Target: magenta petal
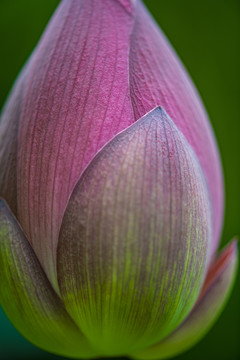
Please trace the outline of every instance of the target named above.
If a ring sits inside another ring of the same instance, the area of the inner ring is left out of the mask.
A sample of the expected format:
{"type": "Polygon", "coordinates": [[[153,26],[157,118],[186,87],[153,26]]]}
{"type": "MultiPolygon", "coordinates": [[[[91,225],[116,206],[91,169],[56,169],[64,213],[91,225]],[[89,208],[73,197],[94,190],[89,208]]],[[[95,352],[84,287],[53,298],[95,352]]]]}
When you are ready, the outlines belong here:
{"type": "Polygon", "coordinates": [[[70,194],[80,174],[98,150],[115,134],[132,123],[134,119],[130,101],[128,82],[130,36],[133,24],[133,18],[121,3],[110,0],[96,1],[66,0],[61,3],[31,59],[26,77],[26,88],[21,117],[19,140],[18,183],[18,218],[46,272],[56,288],[55,259],[56,246],[63,213],[70,194]]]}
{"type": "Polygon", "coordinates": [[[212,255],[218,245],[219,237],[222,225],[223,205],[223,190],[221,166],[214,136],[205,110],[193,84],[178,58],[163,34],[150,16],[141,2],[139,0],[136,7],[136,17],[134,29],[132,37],[130,57],[130,75],[131,95],[135,117],[136,120],[154,107],[158,105],[162,106],[166,111],[186,138],[194,150],[200,162],[205,174],[210,191],[214,214],[214,222],[212,250],[212,255]]]}

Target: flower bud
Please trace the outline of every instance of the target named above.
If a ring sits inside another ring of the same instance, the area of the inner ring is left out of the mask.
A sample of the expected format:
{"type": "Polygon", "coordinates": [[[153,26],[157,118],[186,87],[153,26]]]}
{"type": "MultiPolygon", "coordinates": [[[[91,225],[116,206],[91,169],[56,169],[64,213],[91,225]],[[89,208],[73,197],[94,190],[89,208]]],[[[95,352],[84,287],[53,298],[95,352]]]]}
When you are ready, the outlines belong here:
{"type": "Polygon", "coordinates": [[[20,332],[34,344],[48,351],[75,358],[87,358],[126,355],[142,359],[173,356],[195,343],[207,330],[219,313],[231,288],[235,273],[237,252],[234,241],[216,261],[215,256],[222,224],[223,200],[222,174],[216,142],[204,108],[192,83],[170,45],[140,1],[122,0],[62,0],[35,50],[19,76],[2,112],[0,127],[0,195],[4,200],[0,200],[0,302],[9,318],[20,332]]]}

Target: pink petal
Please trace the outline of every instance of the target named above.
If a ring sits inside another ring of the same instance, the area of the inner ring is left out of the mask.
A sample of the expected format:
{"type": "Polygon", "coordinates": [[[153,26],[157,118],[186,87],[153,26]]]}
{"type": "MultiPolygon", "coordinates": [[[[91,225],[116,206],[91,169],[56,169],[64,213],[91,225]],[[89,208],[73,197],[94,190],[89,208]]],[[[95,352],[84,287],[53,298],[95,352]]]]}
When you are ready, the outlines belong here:
{"type": "Polygon", "coordinates": [[[36,253],[53,284],[57,289],[55,263],[56,247],[62,216],[72,189],[83,170],[98,150],[115,134],[132,123],[134,119],[131,106],[128,83],[129,53],[130,36],[133,24],[133,18],[120,3],[111,0],[95,1],[66,0],[62,2],[49,25],[30,61],[21,120],[19,140],[18,185],[18,217],[36,253]]]}
{"type": "Polygon", "coordinates": [[[136,13],[136,19],[131,43],[130,62],[130,74],[131,96],[135,117],[136,120],[154,107],[158,105],[162,106],[173,120],[195,151],[204,171],[209,188],[213,205],[214,217],[214,225],[212,249],[212,255],[217,248],[222,224],[223,206],[223,188],[221,166],[218,152],[214,136],[206,112],[193,84],[178,58],[163,34],[153,20],[141,2],[137,2],[136,13]]]}

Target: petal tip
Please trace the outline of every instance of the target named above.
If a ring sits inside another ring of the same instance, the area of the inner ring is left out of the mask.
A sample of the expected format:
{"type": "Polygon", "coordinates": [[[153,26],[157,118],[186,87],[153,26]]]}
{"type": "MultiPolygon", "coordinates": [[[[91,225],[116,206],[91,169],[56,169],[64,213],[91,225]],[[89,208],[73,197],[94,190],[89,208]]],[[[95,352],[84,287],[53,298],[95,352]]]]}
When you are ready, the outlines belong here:
{"type": "Polygon", "coordinates": [[[3,199],[5,198],[0,197],[0,215],[5,214],[10,212],[10,210],[5,200],[3,199]]]}
{"type": "Polygon", "coordinates": [[[4,207],[6,202],[5,201],[1,196],[0,199],[0,206],[1,208],[4,207]]]}
{"type": "Polygon", "coordinates": [[[236,266],[238,255],[238,241],[235,237],[229,244],[227,244],[225,248],[224,248],[210,267],[207,274],[206,278],[198,298],[197,304],[202,299],[209,290],[218,280],[221,275],[225,272],[228,267],[232,266],[235,270],[232,271],[235,272],[236,270],[236,266]]]}
{"type": "Polygon", "coordinates": [[[162,114],[160,115],[165,114],[163,115],[168,116],[166,110],[165,112],[164,108],[159,105],[157,105],[157,106],[153,108],[145,114],[144,115],[143,117],[145,117],[149,115],[157,115],[162,114]]]}

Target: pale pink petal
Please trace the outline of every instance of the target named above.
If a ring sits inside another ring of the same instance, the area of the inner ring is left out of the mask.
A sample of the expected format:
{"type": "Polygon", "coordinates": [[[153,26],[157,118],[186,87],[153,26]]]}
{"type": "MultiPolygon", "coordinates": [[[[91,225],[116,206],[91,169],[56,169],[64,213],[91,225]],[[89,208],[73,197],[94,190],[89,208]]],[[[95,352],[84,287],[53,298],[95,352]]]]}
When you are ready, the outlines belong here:
{"type": "Polygon", "coordinates": [[[64,216],[59,239],[57,260],[59,285],[62,298],[68,311],[97,349],[101,349],[102,355],[117,356],[142,349],[157,342],[175,329],[184,319],[194,305],[204,280],[211,241],[211,209],[206,181],[197,157],[182,134],[163,109],[157,107],[116,136],[99,151],[80,178],[71,196],[64,216]]]}

